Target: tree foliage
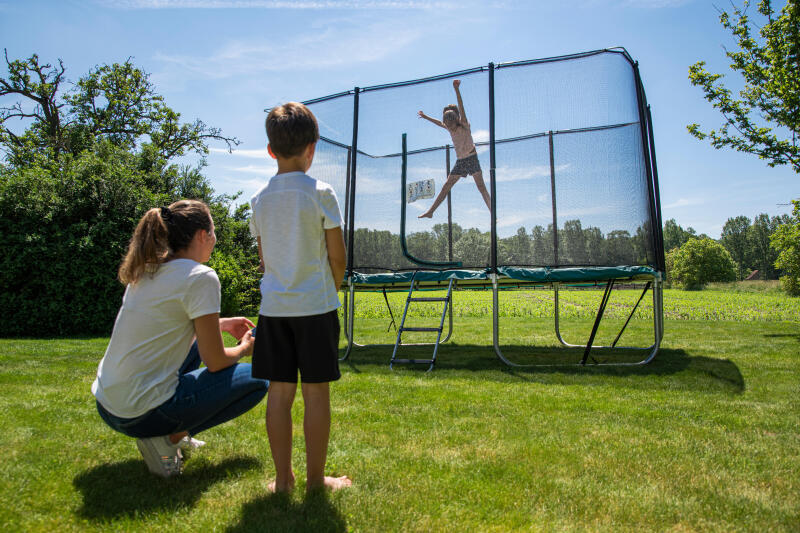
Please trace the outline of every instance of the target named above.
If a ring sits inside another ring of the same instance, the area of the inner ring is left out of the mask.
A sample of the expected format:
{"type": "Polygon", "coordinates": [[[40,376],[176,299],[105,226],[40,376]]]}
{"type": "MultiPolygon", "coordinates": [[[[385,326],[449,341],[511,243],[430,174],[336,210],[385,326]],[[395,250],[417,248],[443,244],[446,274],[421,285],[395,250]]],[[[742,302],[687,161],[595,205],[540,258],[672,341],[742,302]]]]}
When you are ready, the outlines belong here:
{"type": "Polygon", "coordinates": [[[686,289],[700,289],[709,282],[726,281],[732,281],[736,279],[735,265],[728,251],[719,243],[707,238],[694,238],[689,240],[679,248],[674,249],[668,253],[667,263],[671,266],[670,273],[671,281],[686,289]]]}
{"type": "Polygon", "coordinates": [[[737,96],[721,82],[723,75],[708,73],[702,60],[689,68],[689,79],[692,85],[702,88],[705,97],[722,115],[724,120],[719,129],[704,133],[697,123],[688,126],[689,132],[700,140],[708,138],[715,148],[729,147],[735,150],[756,155],[772,166],[788,164],[800,174],[800,148],[797,143],[800,132],[800,1],[789,0],[778,15],[769,0],[762,0],[758,5],[757,11],[762,20],[757,23],[747,13],[750,3],[745,0],[741,8],[733,6],[730,13],[724,10],[720,14],[720,22],[736,38],[738,50],[725,50],[732,70],[741,76],[744,85],[737,96]]]}
{"type": "Polygon", "coordinates": [[[223,312],[254,312],[257,300],[248,288],[257,287],[257,254],[247,229],[247,206],[232,213],[233,196],[217,195],[202,172],[208,141],[217,140],[232,145],[239,142],[200,122],[181,123],[180,114],[168,107],[149,81],[147,74],[129,62],[98,66],[67,88],[64,64],[45,64],[35,54],[24,60],[6,60],[8,75],[0,78],[0,95],[20,98],[15,104],[0,109],[0,144],[6,159],[0,166],[0,307],[5,313],[0,325],[0,335],[33,335],[109,333],[124,289],[116,279],[116,271],[138,219],[147,209],[183,198],[199,198],[211,206],[219,241],[211,264],[218,267],[223,289],[223,312]],[[202,157],[196,166],[178,165],[174,159],[190,152],[202,157]]]}
{"type": "Polygon", "coordinates": [[[771,244],[779,253],[775,263],[778,268],[784,269],[785,275],[781,277],[781,283],[785,291],[794,296],[800,296],[800,200],[793,200],[793,208],[792,217],[789,222],[778,227],[770,239],[771,244]]]}
{"type": "Polygon", "coordinates": [[[677,223],[674,218],[666,221],[663,226],[663,233],[664,249],[666,253],[681,246],[691,238],[697,237],[696,231],[690,227],[685,230],[679,225],[677,223]]]}
{"type": "Polygon", "coordinates": [[[746,266],[750,261],[751,257],[750,242],[750,221],[748,217],[744,216],[738,216],[728,219],[723,227],[720,242],[728,251],[736,264],[737,270],[737,279],[740,280],[744,279],[746,272],[746,266]]]}

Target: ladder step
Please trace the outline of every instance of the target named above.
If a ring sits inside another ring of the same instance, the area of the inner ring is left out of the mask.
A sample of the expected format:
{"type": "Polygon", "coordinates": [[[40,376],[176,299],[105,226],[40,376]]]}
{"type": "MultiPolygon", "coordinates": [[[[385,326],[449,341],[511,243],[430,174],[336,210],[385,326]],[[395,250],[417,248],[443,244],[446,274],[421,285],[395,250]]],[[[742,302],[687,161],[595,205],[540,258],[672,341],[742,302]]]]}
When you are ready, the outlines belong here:
{"type": "Polygon", "coordinates": [[[444,297],[412,297],[414,298],[409,298],[409,301],[416,302],[444,302],[448,301],[448,298],[444,297]]]}
{"type": "Polygon", "coordinates": [[[442,328],[434,327],[400,327],[400,331],[423,332],[438,332],[442,331],[442,328]]]}
{"type": "Polygon", "coordinates": [[[394,364],[429,364],[433,363],[433,359],[395,359],[391,362],[394,364]]]}

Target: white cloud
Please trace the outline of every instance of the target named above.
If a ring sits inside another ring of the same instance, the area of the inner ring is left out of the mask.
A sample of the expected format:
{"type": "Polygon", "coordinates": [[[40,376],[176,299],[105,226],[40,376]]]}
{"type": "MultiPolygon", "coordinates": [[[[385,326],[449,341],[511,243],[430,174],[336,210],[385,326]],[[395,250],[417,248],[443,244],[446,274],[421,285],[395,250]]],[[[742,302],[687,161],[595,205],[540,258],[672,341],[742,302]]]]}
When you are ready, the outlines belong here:
{"type": "Polygon", "coordinates": [[[228,176],[214,177],[215,188],[224,189],[227,191],[242,190],[245,196],[239,198],[239,202],[237,203],[247,202],[251,194],[255,193],[259,189],[265,184],[266,180],[265,178],[246,178],[246,179],[228,176]]]}
{"type": "Polygon", "coordinates": [[[370,24],[354,19],[349,25],[328,24],[318,31],[298,36],[291,40],[231,41],[207,56],[185,55],[158,52],[155,57],[171,69],[181,69],[202,78],[219,79],[235,76],[250,75],[254,72],[279,72],[312,70],[375,62],[406,48],[423,35],[422,28],[399,25],[391,21],[374,21],[370,24]]]}
{"type": "Polygon", "coordinates": [[[266,148],[254,149],[233,149],[230,153],[227,149],[219,148],[213,148],[213,147],[208,150],[213,153],[217,153],[247,158],[260,159],[271,159],[266,148]]]}
{"type": "Polygon", "coordinates": [[[692,0],[621,0],[620,5],[623,7],[632,7],[648,9],[652,9],[673,8],[682,6],[690,2],[692,0]]]}
{"type": "Polygon", "coordinates": [[[239,167],[226,167],[226,171],[227,170],[243,173],[253,173],[268,176],[274,175],[277,169],[276,165],[251,165],[239,167]]]}
{"type": "Polygon", "coordinates": [[[517,227],[522,226],[525,221],[529,219],[527,216],[520,214],[515,215],[505,216],[498,216],[497,223],[497,227],[507,227],[512,226],[517,227]]]}
{"type": "MultiPolygon", "coordinates": [[[[533,165],[526,167],[498,167],[496,171],[496,178],[498,183],[532,179],[539,178],[550,177],[550,165],[533,165]]],[[[555,166],[555,172],[558,174],[570,168],[571,164],[568,163],[555,166]]]]}
{"type": "Polygon", "coordinates": [[[97,0],[97,3],[106,7],[121,9],[294,9],[301,10],[334,9],[423,9],[427,10],[449,8],[455,7],[457,3],[444,1],[434,2],[429,2],[421,0],[97,0]]]}
{"type": "Polygon", "coordinates": [[[669,204],[662,205],[662,209],[668,209],[684,207],[703,204],[704,202],[702,198],[692,197],[694,198],[681,198],[669,204]]]}

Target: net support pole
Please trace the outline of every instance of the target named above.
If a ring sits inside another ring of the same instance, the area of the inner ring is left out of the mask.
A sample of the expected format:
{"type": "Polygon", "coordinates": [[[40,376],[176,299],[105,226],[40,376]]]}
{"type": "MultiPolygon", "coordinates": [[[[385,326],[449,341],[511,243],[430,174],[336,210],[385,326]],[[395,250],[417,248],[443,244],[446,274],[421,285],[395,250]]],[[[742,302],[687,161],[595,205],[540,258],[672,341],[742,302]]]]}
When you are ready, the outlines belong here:
{"type": "MultiPolygon", "coordinates": [[[[452,216],[451,193],[452,192],[448,191],[447,198],[448,222],[448,261],[453,262],[453,249],[452,226],[452,216]]],[[[449,143],[446,147],[445,156],[446,175],[449,179],[450,169],[450,146],[449,143]]]]}
{"type": "Polygon", "coordinates": [[[490,158],[490,179],[491,211],[490,215],[491,219],[491,272],[497,274],[497,218],[496,210],[497,206],[496,197],[496,174],[495,133],[495,109],[494,78],[495,66],[493,62],[488,63],[489,91],[489,124],[490,158]]]}
{"type": "Polygon", "coordinates": [[[347,147],[346,177],[345,186],[346,186],[345,197],[345,203],[344,218],[346,243],[349,243],[350,239],[349,232],[350,224],[349,220],[350,202],[350,183],[352,159],[353,155],[351,147],[347,147]]]}
{"type": "MultiPolygon", "coordinates": [[[[660,263],[661,253],[657,250],[660,232],[658,226],[660,221],[656,213],[653,176],[651,166],[647,120],[647,114],[644,91],[637,62],[633,62],[639,117],[640,131],[642,147],[644,154],[645,171],[647,183],[649,205],[651,241],[653,245],[653,251],[656,257],[656,262],[660,263]]],[[[659,263],[659,270],[663,266],[659,263]]]]}
{"type": "Polygon", "coordinates": [[[352,278],[354,271],[353,265],[354,261],[353,253],[354,249],[354,218],[355,208],[356,186],[357,151],[358,137],[359,96],[360,88],[355,86],[354,91],[353,129],[351,149],[352,155],[349,159],[350,165],[350,182],[348,204],[348,213],[349,217],[348,224],[347,253],[347,267],[348,277],[352,278]]]}
{"type": "Polygon", "coordinates": [[[555,266],[559,265],[558,252],[558,240],[557,217],[556,190],[554,156],[554,146],[553,131],[548,131],[549,149],[550,177],[551,183],[552,218],[553,220],[552,226],[553,230],[553,257],[555,266]]]}
{"type": "Polygon", "coordinates": [[[660,197],[660,189],[658,177],[656,154],[654,139],[652,117],[650,105],[647,105],[647,115],[648,135],[650,147],[651,165],[652,169],[656,212],[658,220],[657,223],[658,236],[655,244],[657,251],[658,263],[660,271],[665,271],[665,260],[663,240],[663,227],[660,197]]]}

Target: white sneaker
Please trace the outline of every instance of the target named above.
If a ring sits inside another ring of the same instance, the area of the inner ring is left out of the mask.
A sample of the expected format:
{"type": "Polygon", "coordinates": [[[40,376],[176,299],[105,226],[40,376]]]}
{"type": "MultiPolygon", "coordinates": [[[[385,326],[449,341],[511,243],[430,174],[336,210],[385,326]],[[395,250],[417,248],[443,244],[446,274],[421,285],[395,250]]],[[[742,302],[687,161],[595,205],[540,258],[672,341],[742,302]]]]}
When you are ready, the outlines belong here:
{"type": "Polygon", "coordinates": [[[197,449],[205,445],[207,442],[192,438],[187,435],[180,440],[177,444],[181,449],[197,449]]]}
{"type": "Polygon", "coordinates": [[[180,474],[182,465],[182,456],[180,448],[176,445],[171,443],[168,436],[161,436],[142,439],[137,439],[137,446],[145,461],[150,472],[165,478],[180,474]]]}

